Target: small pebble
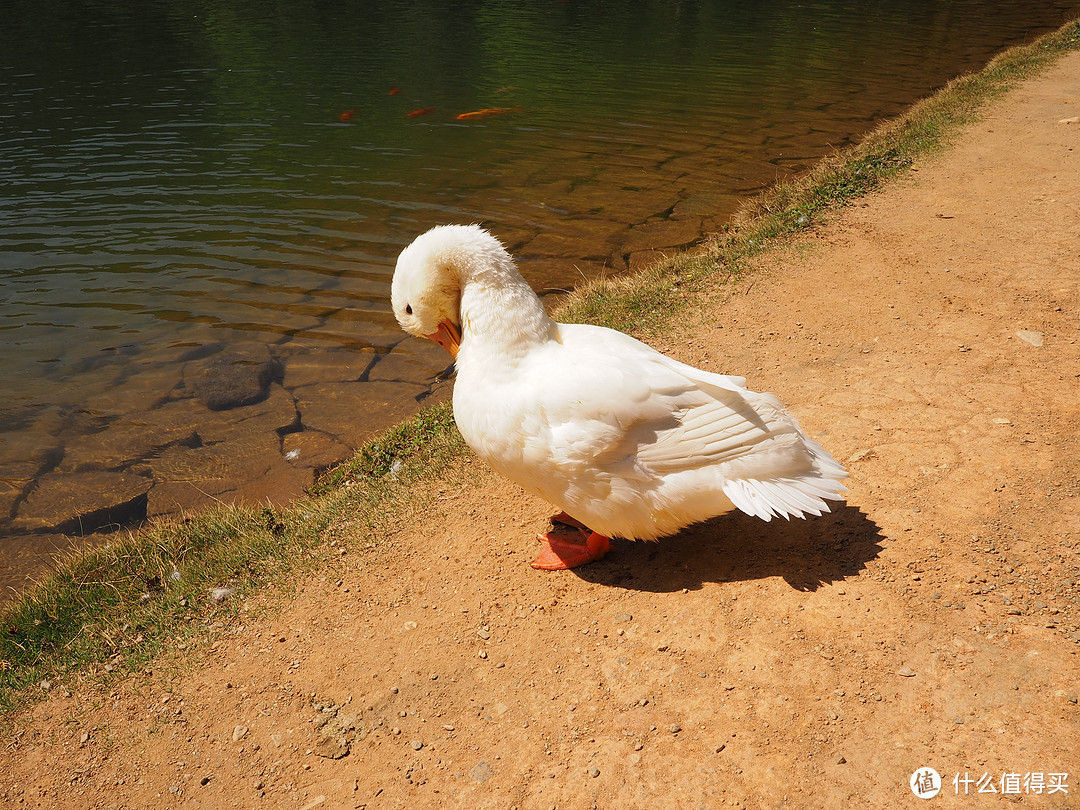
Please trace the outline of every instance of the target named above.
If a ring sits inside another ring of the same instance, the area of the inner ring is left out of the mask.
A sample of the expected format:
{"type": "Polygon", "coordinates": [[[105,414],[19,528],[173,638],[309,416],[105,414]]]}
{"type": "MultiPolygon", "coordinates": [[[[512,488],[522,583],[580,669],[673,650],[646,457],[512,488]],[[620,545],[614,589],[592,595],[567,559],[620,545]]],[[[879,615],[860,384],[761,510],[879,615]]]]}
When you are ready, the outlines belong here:
{"type": "Polygon", "coordinates": [[[917,674],[913,670],[906,666],[901,668],[898,672],[899,675],[903,677],[913,677],[917,674]]]}
{"type": "Polygon", "coordinates": [[[237,725],[234,729],[232,736],[233,741],[240,741],[246,736],[248,732],[248,727],[241,725],[237,725]]]}
{"type": "Polygon", "coordinates": [[[589,769],[589,773],[592,778],[597,778],[600,774],[600,770],[594,766],[589,769]]]}
{"type": "Polygon", "coordinates": [[[669,728],[669,731],[673,734],[679,733],[682,729],[678,723],[672,723],[669,728]]]}
{"type": "Polygon", "coordinates": [[[842,755],[838,755],[836,760],[836,764],[845,764],[847,761],[845,757],[841,754],[842,755]]]}
{"type": "Polygon", "coordinates": [[[420,740],[413,740],[411,743],[411,747],[416,751],[420,751],[424,747],[424,743],[420,740]]]}

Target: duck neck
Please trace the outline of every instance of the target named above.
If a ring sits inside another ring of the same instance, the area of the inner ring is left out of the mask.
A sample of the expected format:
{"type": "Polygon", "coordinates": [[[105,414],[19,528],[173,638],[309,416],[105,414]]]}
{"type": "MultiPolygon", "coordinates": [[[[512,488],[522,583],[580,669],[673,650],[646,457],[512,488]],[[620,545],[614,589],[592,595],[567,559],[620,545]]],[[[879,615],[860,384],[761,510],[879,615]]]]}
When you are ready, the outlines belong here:
{"type": "Polygon", "coordinates": [[[522,277],[507,254],[505,260],[470,268],[463,274],[460,306],[463,332],[463,350],[470,343],[498,351],[505,356],[513,356],[525,352],[530,347],[549,339],[553,333],[554,323],[548,316],[540,300],[522,277]]]}

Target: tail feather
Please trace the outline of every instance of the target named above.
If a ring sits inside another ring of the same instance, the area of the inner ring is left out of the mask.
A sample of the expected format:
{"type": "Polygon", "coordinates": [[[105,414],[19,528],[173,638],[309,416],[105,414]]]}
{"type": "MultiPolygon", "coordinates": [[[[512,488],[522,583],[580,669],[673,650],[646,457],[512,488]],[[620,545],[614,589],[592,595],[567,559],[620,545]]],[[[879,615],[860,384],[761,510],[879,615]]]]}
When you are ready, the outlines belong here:
{"type": "Polygon", "coordinates": [[[767,480],[753,479],[741,479],[729,480],[723,485],[724,493],[736,507],[750,515],[769,522],[774,517],[803,517],[807,514],[818,515],[831,511],[827,500],[840,500],[846,488],[836,480],[809,477],[796,479],[785,478],[767,480]]]}

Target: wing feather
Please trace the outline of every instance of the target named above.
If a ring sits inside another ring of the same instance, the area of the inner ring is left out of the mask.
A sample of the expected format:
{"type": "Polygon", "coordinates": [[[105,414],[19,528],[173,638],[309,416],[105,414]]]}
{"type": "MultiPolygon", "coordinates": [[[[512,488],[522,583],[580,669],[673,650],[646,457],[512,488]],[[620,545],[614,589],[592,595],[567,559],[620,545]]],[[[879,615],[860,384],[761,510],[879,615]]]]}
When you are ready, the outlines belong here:
{"type": "Polygon", "coordinates": [[[713,374],[680,363],[621,333],[580,325],[559,325],[559,344],[534,355],[526,372],[533,381],[542,375],[545,385],[531,387],[536,425],[528,426],[525,465],[552,463],[571,481],[588,481],[598,488],[629,486],[643,492],[681,482],[692,490],[704,487],[723,493],[738,509],[765,520],[829,511],[826,500],[838,498],[846,472],[815,442],[807,437],[774,396],[746,390],[743,378],[713,374]]]}

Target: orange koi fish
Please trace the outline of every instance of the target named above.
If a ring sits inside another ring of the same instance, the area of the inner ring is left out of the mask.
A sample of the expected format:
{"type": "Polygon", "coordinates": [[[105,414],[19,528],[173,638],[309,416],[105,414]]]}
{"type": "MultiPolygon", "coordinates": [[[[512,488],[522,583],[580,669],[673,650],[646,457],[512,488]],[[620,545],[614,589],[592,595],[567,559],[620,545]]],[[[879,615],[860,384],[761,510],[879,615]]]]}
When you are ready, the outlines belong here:
{"type": "Polygon", "coordinates": [[[354,116],[359,110],[357,109],[351,109],[344,112],[340,115],[338,120],[341,122],[347,122],[351,121],[354,116]]]}
{"type": "Polygon", "coordinates": [[[415,117],[429,114],[435,111],[435,107],[428,107],[430,108],[425,108],[414,110],[406,114],[406,117],[415,117]]]}
{"type": "Polygon", "coordinates": [[[520,105],[513,107],[504,107],[488,108],[470,112],[463,113],[456,116],[456,120],[470,120],[484,118],[491,116],[498,115],[520,110],[520,105]]]}
{"type": "Polygon", "coordinates": [[[396,95],[401,92],[401,88],[397,86],[393,86],[389,91],[388,95],[392,95],[390,96],[396,95]]]}

